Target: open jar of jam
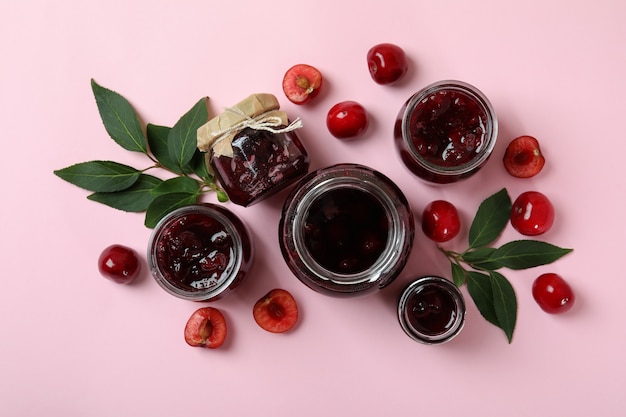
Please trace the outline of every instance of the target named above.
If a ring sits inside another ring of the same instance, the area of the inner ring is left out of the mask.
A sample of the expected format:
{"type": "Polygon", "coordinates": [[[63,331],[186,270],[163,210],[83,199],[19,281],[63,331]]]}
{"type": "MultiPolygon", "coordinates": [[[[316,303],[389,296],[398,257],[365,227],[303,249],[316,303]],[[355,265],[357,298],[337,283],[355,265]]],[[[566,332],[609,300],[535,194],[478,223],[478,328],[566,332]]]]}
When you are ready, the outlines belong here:
{"type": "Polygon", "coordinates": [[[290,194],[285,202],[279,226],[280,247],[286,263],[297,278],[310,288],[323,294],[341,296],[352,296],[364,294],[383,288],[392,282],[404,267],[413,244],[414,230],[414,219],[408,203],[401,191],[391,180],[379,172],[365,166],[354,164],[338,164],[312,172],[303,178],[290,194]]]}
{"type": "Polygon", "coordinates": [[[295,182],[306,174],[309,168],[309,158],[307,152],[296,133],[301,124],[299,118],[290,123],[285,112],[279,110],[279,104],[275,96],[270,94],[254,94],[212,119],[198,129],[198,149],[206,153],[208,169],[217,179],[231,201],[242,206],[252,205],[274,194],[295,182]]]}
{"type": "Polygon", "coordinates": [[[435,276],[426,276],[417,279],[407,285],[401,294],[398,304],[398,316],[400,324],[405,333],[414,340],[426,344],[440,344],[451,340],[463,329],[465,318],[465,304],[463,296],[459,289],[449,280],[435,276]]]}
{"type": "Polygon", "coordinates": [[[415,93],[403,106],[398,114],[394,129],[395,144],[401,159],[409,170],[420,178],[428,182],[440,184],[452,183],[475,174],[487,161],[496,143],[498,128],[497,117],[491,104],[482,92],[466,82],[446,80],[434,83],[415,93]]]}
{"type": "Polygon", "coordinates": [[[214,301],[233,291],[245,278],[252,264],[254,253],[252,241],[244,224],[234,213],[221,206],[213,204],[195,204],[180,208],[170,213],[160,220],[153,231],[148,244],[148,266],[157,283],[167,292],[182,299],[197,301],[214,301]]]}

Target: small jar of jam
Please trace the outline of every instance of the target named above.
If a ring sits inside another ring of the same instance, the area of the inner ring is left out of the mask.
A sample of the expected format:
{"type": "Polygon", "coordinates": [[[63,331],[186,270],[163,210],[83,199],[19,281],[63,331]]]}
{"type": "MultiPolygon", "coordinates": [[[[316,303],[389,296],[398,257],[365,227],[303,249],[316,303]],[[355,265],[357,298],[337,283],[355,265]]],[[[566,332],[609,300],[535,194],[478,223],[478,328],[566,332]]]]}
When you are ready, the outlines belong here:
{"type": "Polygon", "coordinates": [[[464,82],[447,80],[434,83],[415,93],[402,107],[397,117],[394,129],[395,144],[401,159],[409,170],[420,178],[428,182],[440,184],[452,183],[475,174],[487,161],[496,143],[498,127],[496,114],[491,104],[480,90],[464,82]]]}
{"type": "Polygon", "coordinates": [[[245,278],[253,261],[254,252],[252,241],[244,224],[234,213],[221,206],[213,204],[195,204],[180,208],[170,213],[160,220],[153,231],[148,244],[148,266],[157,283],[167,292],[182,299],[197,301],[214,301],[233,291],[245,278]]]}
{"type": "Polygon", "coordinates": [[[385,287],[396,278],[405,265],[413,243],[414,231],[414,219],[408,203],[401,191],[391,180],[379,172],[365,166],[354,164],[338,164],[309,173],[292,191],[285,202],[279,226],[280,247],[287,264],[296,277],[311,289],[327,295],[352,296],[369,293],[385,287]]]}
{"type": "Polygon", "coordinates": [[[250,206],[274,194],[300,179],[309,171],[309,158],[306,150],[295,132],[301,125],[300,119],[289,122],[286,113],[279,110],[279,104],[275,96],[270,94],[254,94],[212,119],[198,129],[198,149],[206,153],[208,169],[217,179],[231,201],[242,206],[250,206]]]}
{"type": "Polygon", "coordinates": [[[435,276],[426,276],[417,279],[406,286],[401,295],[398,304],[398,316],[400,324],[405,333],[414,340],[426,344],[439,344],[447,342],[456,336],[463,329],[465,317],[465,304],[463,296],[459,289],[449,280],[435,276]]]}

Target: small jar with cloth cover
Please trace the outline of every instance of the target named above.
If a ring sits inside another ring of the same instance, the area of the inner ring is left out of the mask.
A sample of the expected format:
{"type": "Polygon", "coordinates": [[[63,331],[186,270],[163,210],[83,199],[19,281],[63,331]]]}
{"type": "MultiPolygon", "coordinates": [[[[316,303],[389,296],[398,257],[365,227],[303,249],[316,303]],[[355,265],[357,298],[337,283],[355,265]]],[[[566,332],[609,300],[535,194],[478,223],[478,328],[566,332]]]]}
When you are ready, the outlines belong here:
{"type": "Polygon", "coordinates": [[[234,106],[225,109],[223,113],[213,118],[199,128],[197,134],[197,145],[199,150],[206,153],[208,169],[216,178],[232,202],[242,206],[250,206],[274,194],[295,182],[308,173],[309,167],[309,158],[306,150],[296,134],[296,130],[302,126],[300,119],[289,121],[286,112],[279,110],[280,106],[275,96],[271,94],[262,93],[252,95],[234,106]]]}

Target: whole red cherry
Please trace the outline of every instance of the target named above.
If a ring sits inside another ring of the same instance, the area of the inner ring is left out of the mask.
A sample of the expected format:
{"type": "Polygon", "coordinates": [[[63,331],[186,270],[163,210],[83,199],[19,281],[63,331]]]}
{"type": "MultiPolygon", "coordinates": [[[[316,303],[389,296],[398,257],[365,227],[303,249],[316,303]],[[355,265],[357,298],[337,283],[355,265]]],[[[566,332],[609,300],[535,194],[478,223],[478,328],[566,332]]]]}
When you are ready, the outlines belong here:
{"type": "Polygon", "coordinates": [[[100,273],[106,278],[121,284],[129,284],[135,280],[140,273],[141,267],[137,253],[132,249],[122,245],[114,244],[104,249],[100,255],[98,261],[98,268],[100,273]]]}
{"type": "Polygon", "coordinates": [[[369,124],[369,118],[366,110],[362,105],[354,101],[346,101],[335,104],[329,111],[327,115],[327,127],[332,135],[339,139],[352,139],[360,136],[366,131],[369,124]]]}
{"type": "Polygon", "coordinates": [[[556,314],[565,312],[570,310],[574,304],[575,300],[575,296],[573,291],[569,285],[560,275],[553,273],[547,273],[539,276],[533,283],[532,290],[533,297],[542,310],[551,314],[556,314]]]}
{"type": "Polygon", "coordinates": [[[529,191],[520,194],[513,204],[510,217],[510,221],[513,227],[520,233],[524,235],[531,236],[539,235],[548,231],[552,226],[554,221],[555,213],[554,207],[550,201],[544,194],[534,191],[529,191]]]}
{"type": "Polygon", "coordinates": [[[408,61],[404,50],[395,44],[387,43],[382,43],[372,47],[367,54],[367,61],[370,74],[373,80],[377,83],[382,85],[393,84],[402,78],[406,73],[408,69],[408,61]]]}
{"type": "Polygon", "coordinates": [[[436,242],[443,242],[448,241],[457,236],[460,230],[460,219],[456,207],[450,202],[442,200],[437,200],[428,204],[425,208],[422,215],[422,230],[427,237],[436,242]]]}

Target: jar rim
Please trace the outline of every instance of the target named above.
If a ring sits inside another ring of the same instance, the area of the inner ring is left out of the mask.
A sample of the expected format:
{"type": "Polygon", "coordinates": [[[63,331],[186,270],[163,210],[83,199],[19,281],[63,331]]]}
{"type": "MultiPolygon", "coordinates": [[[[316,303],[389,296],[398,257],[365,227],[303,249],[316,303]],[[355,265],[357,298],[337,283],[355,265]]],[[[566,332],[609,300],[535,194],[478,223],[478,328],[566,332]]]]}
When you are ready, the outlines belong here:
{"type": "Polygon", "coordinates": [[[148,246],[148,266],[155,281],[167,292],[179,298],[194,301],[204,301],[217,297],[228,289],[232,282],[236,279],[242,264],[242,251],[243,243],[239,231],[234,224],[223,211],[228,209],[206,203],[199,203],[181,207],[165,215],[156,225],[149,239],[148,246]],[[157,244],[169,225],[179,218],[189,214],[202,214],[217,220],[226,230],[233,242],[231,254],[232,260],[228,275],[224,278],[220,279],[217,285],[209,288],[194,290],[187,290],[176,285],[166,278],[156,260],[157,244]]]}
{"type": "Polygon", "coordinates": [[[398,318],[400,325],[405,333],[412,339],[423,344],[441,344],[449,341],[456,337],[464,327],[466,310],[464,298],[458,287],[449,280],[438,276],[430,275],[426,275],[418,278],[406,285],[401,294],[398,302],[397,311],[398,318]],[[456,315],[453,323],[451,327],[443,333],[434,335],[423,333],[413,327],[408,318],[408,310],[407,303],[410,297],[429,286],[434,286],[447,292],[451,297],[454,303],[456,315]]]}
{"type": "Polygon", "coordinates": [[[478,168],[488,159],[496,143],[498,131],[497,115],[490,101],[478,88],[464,81],[448,79],[434,82],[426,86],[411,96],[407,102],[402,116],[401,127],[402,138],[414,161],[424,169],[433,174],[444,176],[456,176],[469,173],[478,168]],[[485,135],[486,143],[471,161],[455,166],[444,166],[435,164],[422,157],[415,147],[411,139],[410,122],[411,115],[419,103],[430,94],[443,90],[450,90],[461,91],[477,102],[486,115],[487,123],[485,135]]]}
{"type": "Polygon", "coordinates": [[[346,163],[333,165],[310,173],[290,195],[285,202],[280,228],[283,255],[297,277],[308,285],[312,283],[328,289],[332,292],[347,294],[365,291],[374,287],[382,288],[391,282],[404,265],[402,259],[412,246],[413,236],[413,218],[405,198],[400,189],[385,176],[377,171],[359,164],[346,163]],[[304,243],[304,223],[311,205],[327,192],[345,187],[360,190],[374,197],[385,211],[389,224],[389,233],[385,247],[374,263],[367,269],[351,274],[345,274],[332,271],[320,265],[309,252],[304,243]],[[407,216],[411,227],[403,227],[407,216]],[[304,280],[303,273],[297,269],[308,271],[304,280]],[[290,256],[295,256],[294,260],[289,260],[290,256]],[[335,176],[339,172],[344,175],[335,176]],[[399,249],[399,242],[403,243],[399,249]]]}

